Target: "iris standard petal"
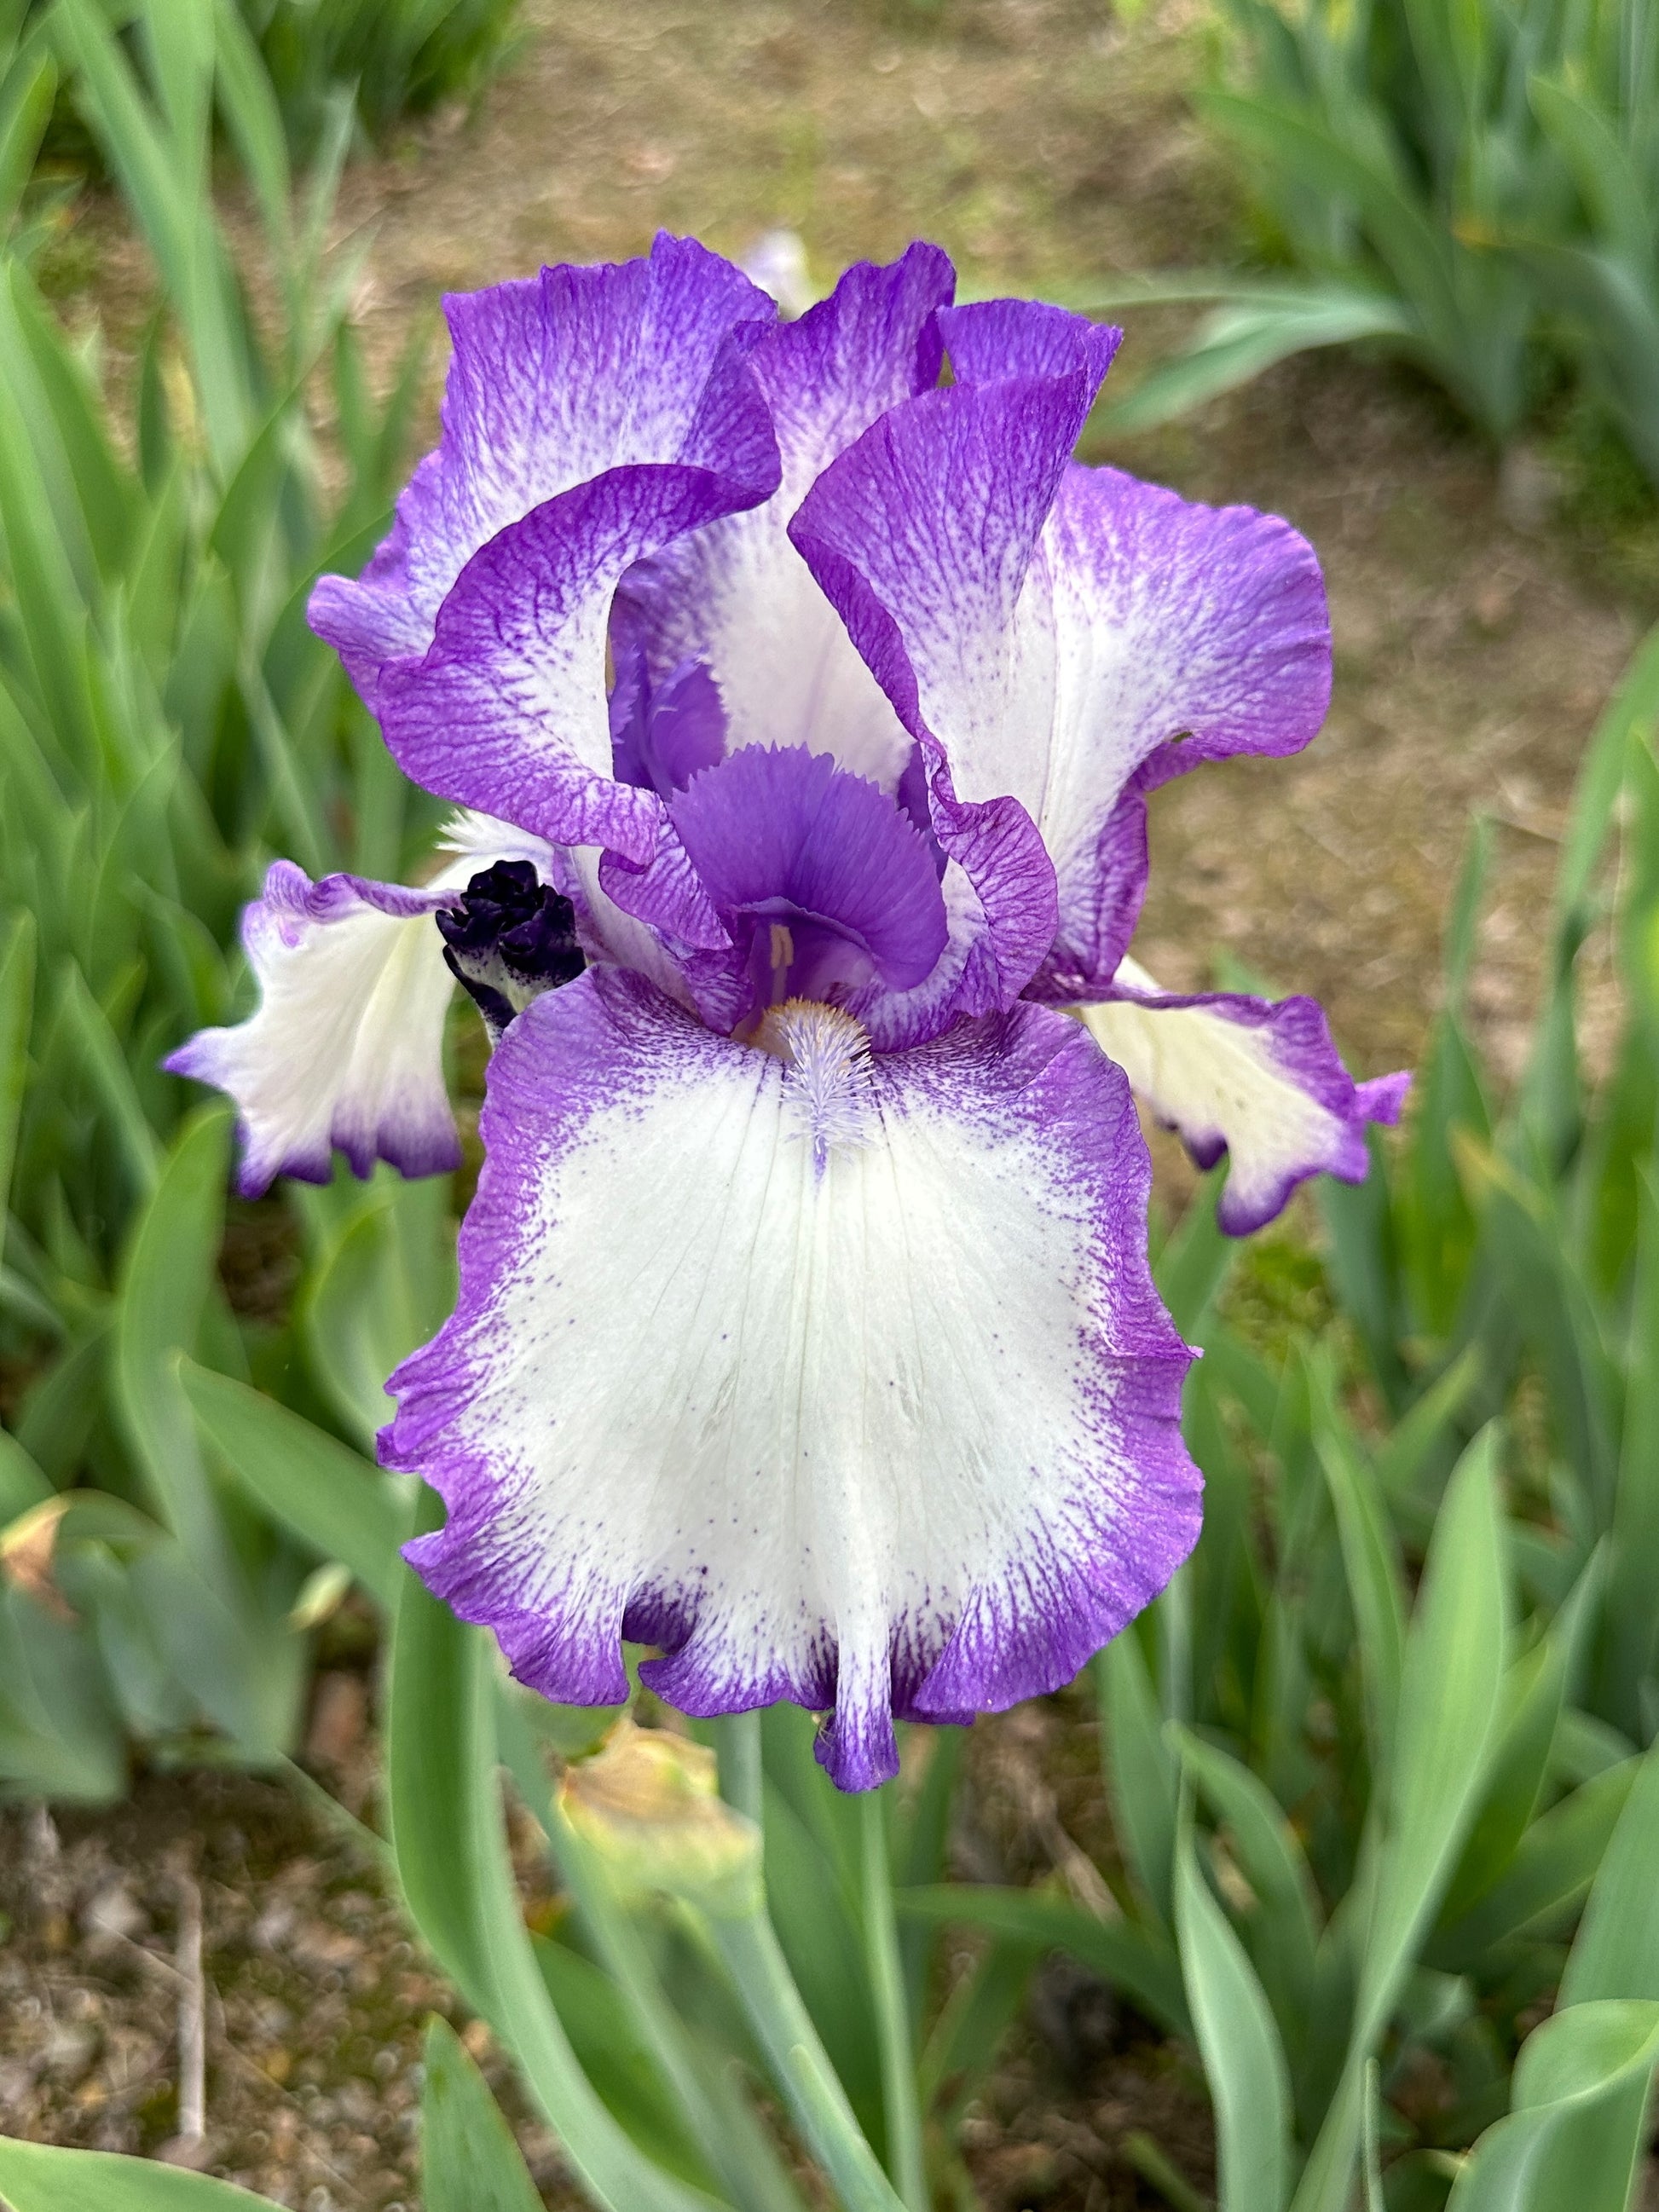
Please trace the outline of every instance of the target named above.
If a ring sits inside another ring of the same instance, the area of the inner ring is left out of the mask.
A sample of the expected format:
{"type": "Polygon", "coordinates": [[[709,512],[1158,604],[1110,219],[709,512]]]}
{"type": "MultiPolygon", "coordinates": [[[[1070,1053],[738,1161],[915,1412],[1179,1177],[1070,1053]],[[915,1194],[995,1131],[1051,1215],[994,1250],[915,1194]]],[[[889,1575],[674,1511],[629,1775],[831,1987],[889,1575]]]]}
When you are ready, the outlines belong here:
{"type": "Polygon", "coordinates": [[[1247,508],[1206,509],[1121,474],[1068,464],[1069,448],[1116,345],[1117,334],[1036,303],[996,301],[939,313],[957,386],[898,408],[822,478],[796,520],[795,537],[905,720],[934,741],[933,804],[1016,799],[1039,830],[1057,874],[1056,936],[1030,988],[1055,1002],[1109,983],[1132,933],[1146,879],[1143,790],[1200,760],[1240,750],[1291,752],[1312,738],[1329,699],[1329,631],[1322,584],[1313,552],[1290,526],[1247,508]]]}
{"type": "Polygon", "coordinates": [[[1081,366],[1097,393],[1121,345],[1123,332],[1116,326],[1098,324],[1046,301],[1005,298],[969,303],[943,311],[937,320],[950,356],[953,381],[960,386],[1006,381],[1011,379],[1065,377],[1081,366]]]}
{"type": "Polygon", "coordinates": [[[245,1196],[258,1195],[279,1173],[317,1183],[329,1181],[337,1148],[363,1176],[380,1158],[411,1176],[442,1171],[459,1164],[459,1152],[441,1066],[444,1021],[453,984],[433,916],[447,897],[441,888],[416,891],[340,874],[313,884],[293,864],[279,861],[269,871],[263,896],[243,915],[243,943],[261,992],[257,1012],[238,1026],[204,1030],[166,1060],[167,1069],[225,1091],[239,1108],[241,1147],[239,1186],[245,1196]]]}
{"type": "Polygon", "coordinates": [[[1030,580],[1051,671],[1046,751],[1030,785],[1015,787],[1032,806],[1057,872],[1060,908],[1058,939],[1036,987],[1043,996],[1063,1000],[1110,980],[1135,923],[1146,875],[1143,793],[1202,762],[1240,753],[1284,755],[1304,747],[1323,722],[1332,681],[1329,618],[1319,562],[1307,542],[1286,523],[1245,507],[1208,508],[1110,469],[1071,466],[1063,475],[1030,580]]]}
{"type": "MultiPolygon", "coordinates": [[[[780,468],[769,414],[744,361],[773,308],[744,279],[693,242],[662,239],[647,260],[600,270],[547,270],[535,286],[476,295],[458,322],[458,363],[442,447],[416,473],[395,531],[360,584],[325,579],[313,599],[313,620],[343,651],[374,708],[395,757],[426,788],[501,816],[559,847],[609,848],[638,866],[649,862],[666,830],[659,793],[616,779],[605,679],[610,599],[624,569],[685,529],[770,495],[780,468]]],[[[605,915],[593,856],[566,885],[605,915]]],[[[610,915],[618,936],[639,935],[610,915]]]]}
{"type": "MultiPolygon", "coordinates": [[[[998,382],[927,392],[890,410],[819,477],[791,525],[791,536],[922,753],[933,826],[943,852],[969,875],[983,917],[983,933],[965,954],[963,1012],[982,1012],[1006,1002],[1030,980],[1053,945],[1058,912],[1054,873],[1027,799],[1039,790],[1031,766],[1046,736],[1045,644],[1024,586],[1070,453],[1110,358],[1096,326],[1049,310],[1030,325],[1030,356],[1041,368],[998,382]]],[[[991,328],[977,309],[939,317],[948,330],[957,316],[975,334],[991,328]]]]}
{"type": "Polygon", "coordinates": [[[1227,1152],[1231,1166],[1217,1216],[1229,1234],[1246,1235],[1276,1217],[1297,1184],[1320,1171],[1357,1183],[1369,1173],[1368,1124],[1396,1122],[1411,1078],[1402,1072],[1356,1085],[1341,1063],[1321,1007],[1309,997],[1292,997],[1276,1002],[1231,992],[1184,995],[1162,993],[1146,971],[1126,959],[1119,969],[1113,998],[1079,1009],[1091,1032],[1161,1121],[1178,1131],[1199,1166],[1208,1168],[1227,1152]]]}
{"type": "Polygon", "coordinates": [[[394,527],[360,578],[322,577],[310,602],[313,627],[338,650],[371,708],[382,663],[421,655],[431,642],[440,606],[471,556],[494,537],[550,499],[619,467],[672,462],[730,396],[722,392],[732,362],[774,317],[775,305],[731,265],[696,242],[659,234],[647,258],[620,264],[544,268],[538,276],[445,300],[453,349],[439,447],[422,463],[399,501],[394,527]]]}
{"type": "Polygon", "coordinates": [[[678,452],[649,464],[620,465],[551,500],[503,530],[473,556],[440,608],[434,641],[422,658],[382,667],[376,704],[388,745],[405,771],[428,789],[501,815],[558,844],[610,848],[637,864],[649,860],[665,818],[657,792],[616,780],[605,676],[609,609],[617,581],[634,560],[714,515],[765,496],[776,481],[776,455],[763,405],[735,356],[727,364],[732,385],[712,435],[700,418],[678,452]]]}
{"type": "Polygon", "coordinates": [[[421,1574],[464,1617],[493,1627],[519,1676],[555,1698],[605,1703],[623,1697],[623,1637],[659,1646],[644,1679],[682,1711],[711,1715],[788,1698],[828,1714],[819,1754],[842,1787],[870,1786],[895,1771],[894,1717],[959,1717],[1059,1686],[1162,1587],[1197,1534],[1200,1481],[1179,1438],[1179,1390],[1188,1358],[1154,1294],[1145,1255],[1147,1162],[1123,1078],[1070,1022],[1026,1006],[899,1054],[866,1056],[855,1023],[824,1006],[777,1009],[769,1052],[714,1035],[633,976],[594,971],[529,1008],[492,1059],[483,1126],[487,1164],[461,1237],[461,1296],[453,1321],[392,1380],[400,1410],[381,1441],[386,1463],[420,1473],[446,1499],[447,1527],[410,1547],[421,1574]]]}
{"type": "Polygon", "coordinates": [[[626,577],[618,600],[618,632],[646,650],[657,676],[690,659],[702,662],[718,682],[730,727],[731,748],[768,742],[833,753],[841,764],[892,791],[908,757],[911,741],[788,538],[787,524],[817,475],[889,408],[936,383],[942,354],[934,315],[955,288],[952,264],[937,247],[917,244],[890,265],[857,264],[846,270],[830,295],[793,322],[774,326],[748,359],[771,414],[782,464],[779,489],[763,505],[723,519],[679,540],[626,577]]]}
{"type": "Polygon", "coordinates": [[[720,762],[726,750],[726,722],[718,688],[705,665],[693,659],[680,662],[660,680],[653,680],[642,648],[636,645],[621,653],[608,707],[613,770],[618,780],[655,790],[665,801],[696,774],[720,762]]]}

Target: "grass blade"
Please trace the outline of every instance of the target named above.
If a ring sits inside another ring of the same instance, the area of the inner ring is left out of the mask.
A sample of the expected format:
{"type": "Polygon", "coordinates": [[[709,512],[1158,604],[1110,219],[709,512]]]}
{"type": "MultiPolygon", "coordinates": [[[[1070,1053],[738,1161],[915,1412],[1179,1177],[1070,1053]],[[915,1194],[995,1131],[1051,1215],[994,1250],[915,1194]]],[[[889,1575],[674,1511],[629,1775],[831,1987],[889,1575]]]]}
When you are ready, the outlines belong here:
{"type": "Polygon", "coordinates": [[[1182,1820],[1176,1852],[1174,1911],[1184,1984],[1216,2113],[1220,2212],[1281,2212],[1289,2185],[1291,2087],[1285,2056],[1271,2008],[1241,1943],[1197,1869],[1189,1816],[1182,1820]]]}

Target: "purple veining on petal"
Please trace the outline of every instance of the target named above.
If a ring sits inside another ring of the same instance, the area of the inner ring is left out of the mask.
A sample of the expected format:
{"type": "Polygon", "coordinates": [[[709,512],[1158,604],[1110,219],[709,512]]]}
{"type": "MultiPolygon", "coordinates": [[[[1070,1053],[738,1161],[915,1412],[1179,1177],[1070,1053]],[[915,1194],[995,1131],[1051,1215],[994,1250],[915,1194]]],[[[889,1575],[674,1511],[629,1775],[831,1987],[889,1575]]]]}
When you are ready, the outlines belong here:
{"type": "Polygon", "coordinates": [[[1013,615],[1066,462],[1097,383],[1095,364],[1081,357],[1067,374],[930,392],[892,410],[821,476],[792,524],[791,535],[925,757],[934,830],[942,849],[971,877],[983,910],[984,933],[963,964],[962,1010],[979,1012],[1006,1002],[1030,980],[1053,942],[1057,911],[1053,869],[1028,810],[1012,795],[1013,783],[988,763],[975,787],[964,788],[957,765],[957,740],[979,730],[1006,734],[1018,668],[1013,615]]]}
{"type": "Polygon", "coordinates": [[[665,801],[699,772],[719,763],[726,750],[726,719],[718,688],[707,667],[694,659],[683,659],[659,683],[653,684],[643,648],[633,641],[618,652],[618,673],[611,695],[609,713],[614,773],[617,781],[654,791],[665,801]]]}
{"type": "MultiPolygon", "coordinates": [[[[517,823],[559,847],[607,849],[639,870],[650,869],[667,830],[659,793],[615,779],[605,668],[610,604],[617,580],[631,562],[714,517],[768,497],[780,468],[769,415],[745,360],[774,310],[741,276],[693,243],[659,239],[649,260],[599,270],[548,270],[536,284],[470,304],[443,446],[411,485],[409,509],[362,585],[319,587],[316,617],[361,676],[364,652],[396,653],[375,659],[369,689],[395,758],[426,787],[517,823]]],[[[693,904],[670,933],[691,944],[708,930],[693,904]]]]}
{"type": "Polygon", "coordinates": [[[1141,795],[1200,762],[1248,752],[1282,756],[1305,746],[1322,722],[1330,692],[1329,620],[1318,562],[1305,540],[1281,520],[1246,507],[1208,508],[1107,468],[1066,471],[1043,541],[1054,674],[1051,735],[1038,818],[1060,879],[1059,939],[1036,991],[1058,1000],[1109,983],[1133,931],[1145,880],[1144,868],[1121,865],[1138,841],[1141,795]]]}
{"type": "MultiPolygon", "coordinates": [[[[1144,884],[1142,793],[1183,766],[1231,752],[1294,750],[1316,730],[1328,696],[1328,625],[1317,564],[1305,543],[1284,524],[1247,509],[1207,510],[1120,474],[1068,465],[1069,447],[1117,342],[1114,333],[1033,303],[993,302],[939,313],[958,384],[896,408],[823,476],[798,514],[793,533],[902,718],[924,741],[942,846],[953,809],[1017,801],[1036,825],[1056,872],[1056,935],[1033,989],[1053,1001],[1108,982],[1132,933],[1144,884]]],[[[994,932],[998,925],[995,873],[975,871],[994,932]]]]}
{"type": "Polygon", "coordinates": [[[749,359],[771,415],[781,457],[782,481],[766,505],[715,522],[681,539],[629,572],[618,592],[618,628],[646,649],[659,674],[691,657],[704,662],[718,682],[731,726],[730,744],[805,744],[890,789],[908,753],[908,739],[789,542],[786,526],[817,475],[889,408],[936,383],[942,354],[934,312],[951,296],[955,274],[939,249],[918,244],[885,268],[860,263],[845,272],[831,295],[795,321],[772,328],[749,359]]]}
{"type": "Polygon", "coordinates": [[[790,534],[906,726],[918,740],[932,736],[949,750],[951,731],[936,732],[929,720],[958,714],[988,677],[993,709],[1006,678],[997,659],[1089,399],[1090,381],[1080,368],[1067,376],[927,392],[891,410],[820,475],[791,524],[790,534]]]}
{"type": "Polygon", "coordinates": [[[378,705],[389,747],[406,771],[427,787],[528,827],[557,844],[605,846],[639,865],[650,860],[664,818],[659,798],[614,779],[605,665],[611,596],[631,562],[713,516],[767,497],[776,483],[777,457],[764,407],[736,348],[727,344],[710,382],[726,380],[715,434],[705,439],[702,415],[679,450],[648,465],[619,465],[550,501],[502,531],[471,558],[440,608],[433,644],[421,660],[389,665],[381,671],[378,705]]]}
{"type": "Polygon", "coordinates": [[[1035,301],[1004,298],[944,308],[938,318],[956,383],[964,386],[1006,381],[1012,378],[1063,378],[1081,370],[1091,384],[1087,401],[1091,405],[1120,347],[1123,334],[1120,327],[1097,324],[1058,306],[1035,301]]]}
{"type": "Polygon", "coordinates": [[[382,663],[419,656],[430,645],[440,605],[471,556],[502,529],[558,495],[616,467],[676,459],[708,404],[733,333],[744,350],[775,317],[775,305],[736,270],[694,240],[659,234],[647,259],[587,267],[565,265],[444,301],[453,349],[444,403],[441,444],[420,465],[399,501],[395,526],[359,580],[324,576],[311,600],[313,626],[338,649],[372,708],[382,663]]]}
{"type": "Polygon", "coordinates": [[[819,1753],[840,1787],[871,1787],[896,1771],[893,1717],[957,1718],[1056,1687],[1163,1586],[1196,1536],[1200,1484],[1178,1431],[1184,1350],[1153,1291],[1144,1244],[1149,1167],[1123,1078],[1070,1022],[1029,1005],[869,1064],[871,1168],[858,1146],[818,1176],[806,1152],[788,1169],[788,1076],[775,1060],[716,1036],[628,975],[594,970],[526,1010],[492,1060],[483,1121],[486,1166],[461,1238],[461,1294],[453,1321],[392,1379],[399,1413],[381,1439],[386,1463],[422,1474],[447,1503],[446,1527],[408,1547],[422,1577],[459,1613],[495,1630],[517,1675],[552,1698],[605,1703],[625,1695],[619,1638],[658,1641],[651,1686],[692,1714],[744,1711],[784,1696],[829,1713],[819,1753]],[[608,1302],[624,1294],[652,1312],[637,1344],[608,1302]],[[962,1274],[1003,1285],[1000,1302],[961,1298],[962,1274]],[[829,1271],[816,1292],[799,1277],[805,1253],[829,1271]]]}
{"type": "Polygon", "coordinates": [[[1016,675],[1015,611],[1070,452],[1115,349],[1115,334],[1057,310],[999,302],[939,312],[937,322],[965,368],[959,384],[896,406],[818,478],[790,533],[905,726],[919,742],[937,841],[970,878],[981,908],[979,933],[961,951],[957,1006],[975,1013],[1003,1005],[1029,981],[1052,945],[1058,911],[1052,865],[1013,782],[993,769],[965,791],[957,768],[956,742],[974,726],[1004,733],[1016,675]],[[1011,366],[1018,373],[976,381],[1011,366]]]}
{"type": "Polygon", "coordinates": [[[692,866],[746,960],[757,1008],[793,995],[840,1001],[873,975],[890,988],[906,990],[927,978],[945,947],[945,911],[931,854],[898,805],[872,784],[837,769],[830,758],[799,749],[748,747],[699,776],[669,803],[672,819],[692,866]]]}
{"type": "Polygon", "coordinates": [[[754,369],[772,412],[786,468],[781,503],[791,510],[826,465],[892,406],[937,384],[943,356],[939,318],[954,292],[955,272],[948,256],[936,246],[917,242],[891,264],[854,264],[844,271],[830,296],[797,320],[775,325],[757,349],[754,369]]]}

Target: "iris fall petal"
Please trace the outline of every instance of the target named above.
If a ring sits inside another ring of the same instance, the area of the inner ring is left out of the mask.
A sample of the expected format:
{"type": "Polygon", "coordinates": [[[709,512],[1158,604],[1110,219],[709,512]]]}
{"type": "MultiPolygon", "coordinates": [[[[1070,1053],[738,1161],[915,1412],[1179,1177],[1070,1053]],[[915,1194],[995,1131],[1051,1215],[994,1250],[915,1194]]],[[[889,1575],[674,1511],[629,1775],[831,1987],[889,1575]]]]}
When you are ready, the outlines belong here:
{"type": "Polygon", "coordinates": [[[1122,1077],[1070,1023],[1027,1006],[902,1054],[867,1056],[823,1032],[796,1042],[794,1061],[715,1036],[637,979],[596,971],[531,1007],[490,1062],[483,1182],[461,1236],[461,1294],[455,1318],[392,1380],[400,1411],[381,1443],[387,1463],[421,1474],[447,1500],[447,1524],[410,1549],[423,1577],[461,1615],[492,1626],[520,1677],[556,1699],[606,1703],[625,1695],[622,1638],[659,1646],[644,1677],[682,1711],[710,1715],[789,1698],[828,1713],[820,1755],[842,1787],[868,1787],[896,1771],[893,1717],[954,1717],[1057,1686],[1162,1587],[1197,1534],[1200,1480],[1179,1437],[1179,1389],[1188,1358],[1152,1290],[1145,1252],[1146,1158],[1122,1077]]]}

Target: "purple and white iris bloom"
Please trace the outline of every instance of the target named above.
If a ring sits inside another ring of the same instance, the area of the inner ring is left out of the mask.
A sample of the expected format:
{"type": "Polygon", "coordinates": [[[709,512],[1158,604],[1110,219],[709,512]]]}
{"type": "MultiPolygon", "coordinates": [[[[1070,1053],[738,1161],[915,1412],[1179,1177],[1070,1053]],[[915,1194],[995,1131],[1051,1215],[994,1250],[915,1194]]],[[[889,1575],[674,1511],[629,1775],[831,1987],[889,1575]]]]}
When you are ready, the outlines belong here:
{"type": "Polygon", "coordinates": [[[952,307],[953,270],[936,248],[855,269],[798,322],[696,242],[664,238],[634,264],[555,270],[447,303],[453,349],[442,431],[362,577],[323,579],[311,604],[409,775],[466,810],[442,872],[418,893],[277,868],[247,930],[264,1003],[248,1024],[197,1039],[175,1064],[230,1091],[243,1109],[246,1183],[325,1170],[331,1146],[418,1171],[451,1158],[438,1037],[450,977],[473,992],[495,1039],[455,1316],[397,1372],[382,1456],[442,1495],[447,1522],[409,1556],[458,1613],[495,1630],[518,1677],[560,1701],[622,1699],[623,1639],[657,1647],[642,1676],[682,1711],[708,1716],[790,1698],[825,1714],[819,1757],[842,1788],[869,1787],[896,1771],[895,1717],[957,1720],[1060,1685],[1163,1587],[1196,1538],[1200,1485],[1178,1430],[1186,1351],[1157,1297],[1146,1260],[1146,1156],[1124,1069],[1203,1159],[1233,1151],[1232,1228],[1265,1220],[1304,1175],[1364,1173],[1365,1122],[1397,1111],[1399,1085],[1352,1084],[1310,1002],[1164,996],[1125,958],[1146,880],[1145,794],[1190,763],[1238,751],[1291,753],[1312,738],[1328,702],[1329,633],[1317,563],[1293,530],[1247,509],[1212,510],[1070,457],[1119,335],[1034,303],[952,307]]]}

